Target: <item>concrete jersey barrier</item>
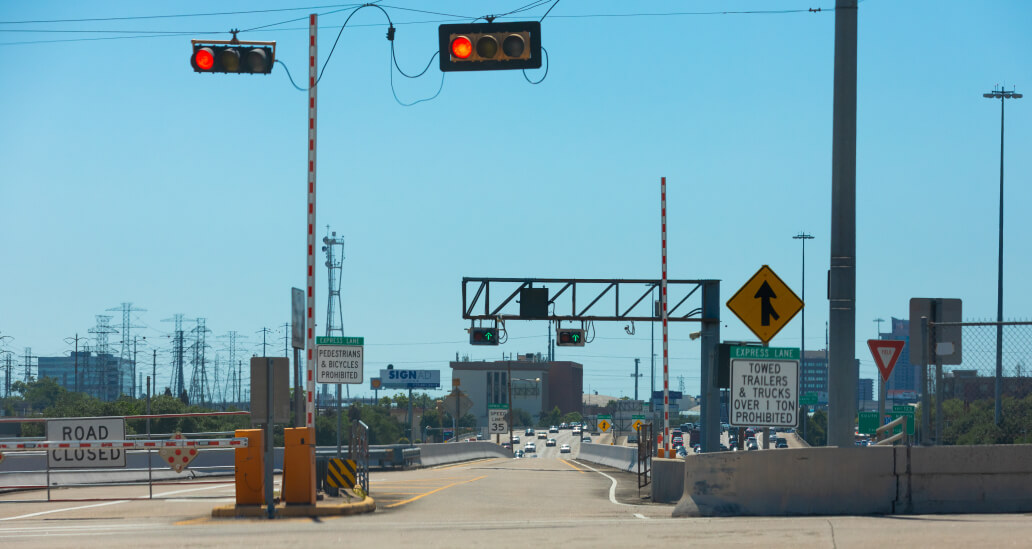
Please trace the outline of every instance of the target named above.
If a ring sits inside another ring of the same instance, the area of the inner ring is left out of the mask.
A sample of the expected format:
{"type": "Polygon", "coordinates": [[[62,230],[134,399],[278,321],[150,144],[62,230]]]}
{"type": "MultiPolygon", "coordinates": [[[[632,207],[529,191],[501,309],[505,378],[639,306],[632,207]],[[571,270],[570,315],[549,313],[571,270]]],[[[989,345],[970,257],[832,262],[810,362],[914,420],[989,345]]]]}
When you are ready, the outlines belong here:
{"type": "Polygon", "coordinates": [[[611,467],[628,472],[637,471],[637,447],[632,447],[587,443],[582,443],[579,452],[578,459],[611,467]]]}
{"type": "Polygon", "coordinates": [[[501,457],[510,458],[514,457],[512,451],[492,442],[479,441],[477,442],[438,443],[417,444],[420,450],[420,464],[426,467],[472,460],[477,459],[501,457]]]}

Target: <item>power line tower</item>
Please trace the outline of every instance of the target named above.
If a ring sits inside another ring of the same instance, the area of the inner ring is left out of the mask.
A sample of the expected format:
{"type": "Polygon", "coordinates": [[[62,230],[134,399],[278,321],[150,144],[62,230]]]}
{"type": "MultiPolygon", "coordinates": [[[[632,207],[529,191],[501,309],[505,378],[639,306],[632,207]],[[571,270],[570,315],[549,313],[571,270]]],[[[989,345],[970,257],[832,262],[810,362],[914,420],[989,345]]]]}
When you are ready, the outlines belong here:
{"type": "Polygon", "coordinates": [[[197,318],[195,328],[191,331],[194,335],[194,342],[191,346],[192,354],[192,364],[191,385],[188,393],[192,403],[203,405],[211,402],[211,387],[208,382],[206,367],[205,351],[208,346],[206,342],[206,334],[212,331],[205,327],[205,318],[197,318]]]}
{"type": "Polygon", "coordinates": [[[241,400],[241,392],[240,388],[241,378],[241,366],[242,362],[237,360],[237,340],[246,338],[247,336],[241,335],[236,331],[230,331],[216,338],[226,342],[226,346],[222,349],[228,353],[229,371],[233,373],[232,375],[227,375],[227,382],[232,379],[228,392],[231,399],[235,399],[238,406],[241,400]]]}
{"type": "Polygon", "coordinates": [[[131,319],[131,313],[136,312],[146,312],[146,309],[134,308],[132,302],[123,302],[120,307],[110,308],[106,311],[122,311],[122,327],[121,331],[122,337],[120,355],[119,355],[123,362],[128,363],[131,359],[131,349],[130,345],[132,337],[130,332],[134,328],[143,328],[146,326],[140,325],[133,325],[131,319]]]}
{"type": "Polygon", "coordinates": [[[13,352],[9,351],[4,351],[5,359],[5,397],[10,397],[11,390],[12,370],[12,360],[13,352]]]}
{"type": "Polygon", "coordinates": [[[25,350],[24,373],[24,381],[27,383],[32,380],[31,372],[32,364],[32,360],[39,357],[32,355],[31,347],[26,347],[25,350]]]}
{"type": "Polygon", "coordinates": [[[112,316],[108,315],[95,315],[97,325],[87,331],[96,335],[96,353],[101,354],[111,354],[109,344],[108,335],[120,333],[110,323],[112,316]]]}
{"type": "Polygon", "coordinates": [[[184,318],[184,314],[175,314],[173,318],[161,320],[164,322],[174,322],[174,331],[172,337],[172,365],[173,369],[172,378],[170,384],[173,396],[179,397],[185,388],[184,363],[184,333],[182,325],[184,318]]]}
{"type": "MultiPolygon", "coordinates": [[[[342,237],[338,239],[335,231],[323,238],[324,245],[322,249],[326,254],[326,260],[325,265],[328,270],[328,296],[326,330],[326,336],[337,335],[343,337],[342,316],[342,311],[340,295],[342,264],[344,257],[344,241],[342,237]],[[335,250],[339,248],[339,253],[335,250]]],[[[329,233],[329,225],[326,229],[329,233]]]]}

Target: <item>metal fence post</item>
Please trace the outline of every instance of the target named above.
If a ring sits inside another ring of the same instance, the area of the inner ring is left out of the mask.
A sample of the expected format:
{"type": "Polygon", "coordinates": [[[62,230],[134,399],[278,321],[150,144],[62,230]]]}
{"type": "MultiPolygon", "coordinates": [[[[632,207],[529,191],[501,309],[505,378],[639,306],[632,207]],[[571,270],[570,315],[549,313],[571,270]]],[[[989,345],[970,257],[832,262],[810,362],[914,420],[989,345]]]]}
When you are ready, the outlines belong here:
{"type": "Polygon", "coordinates": [[[921,407],[921,430],[919,438],[920,445],[928,445],[930,442],[930,420],[931,396],[929,392],[928,360],[929,348],[929,330],[928,317],[922,316],[920,320],[921,346],[922,351],[920,355],[923,358],[921,366],[921,380],[922,384],[921,407]]]}

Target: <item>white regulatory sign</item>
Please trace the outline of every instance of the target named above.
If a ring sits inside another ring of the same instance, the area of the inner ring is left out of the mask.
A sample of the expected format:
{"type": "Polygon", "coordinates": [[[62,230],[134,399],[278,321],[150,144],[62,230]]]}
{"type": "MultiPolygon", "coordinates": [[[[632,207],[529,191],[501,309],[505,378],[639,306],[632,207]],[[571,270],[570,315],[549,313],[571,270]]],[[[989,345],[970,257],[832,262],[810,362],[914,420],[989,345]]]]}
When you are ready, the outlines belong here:
{"type": "MultiPolygon", "coordinates": [[[[125,440],[125,424],[123,418],[76,418],[74,419],[51,419],[46,421],[46,438],[50,441],[80,441],[125,440]]],[[[48,467],[53,468],[87,468],[126,467],[126,454],[122,448],[64,448],[48,451],[48,467]]]]}
{"type": "Polygon", "coordinates": [[[490,429],[489,434],[505,434],[509,432],[507,417],[508,409],[493,409],[493,408],[489,410],[489,421],[490,429]]]}
{"type": "Polygon", "coordinates": [[[320,383],[337,384],[361,384],[364,380],[363,373],[364,369],[363,346],[359,345],[339,345],[319,344],[317,348],[316,381],[320,383]]]}
{"type": "Polygon", "coordinates": [[[799,349],[790,348],[746,347],[731,347],[731,378],[730,382],[731,400],[730,425],[738,427],[795,427],[798,422],[799,349]]]}

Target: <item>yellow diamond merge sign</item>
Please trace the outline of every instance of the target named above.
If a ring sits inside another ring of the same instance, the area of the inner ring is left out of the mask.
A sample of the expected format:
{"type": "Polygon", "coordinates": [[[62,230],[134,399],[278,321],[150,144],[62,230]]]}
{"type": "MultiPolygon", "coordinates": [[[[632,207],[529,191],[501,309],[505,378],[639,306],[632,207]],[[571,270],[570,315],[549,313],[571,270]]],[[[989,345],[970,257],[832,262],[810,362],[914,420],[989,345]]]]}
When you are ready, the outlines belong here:
{"type": "Polygon", "coordinates": [[[643,421],[639,420],[635,420],[632,424],[633,429],[636,431],[640,431],[641,426],[643,421]]]}
{"type": "Polygon", "coordinates": [[[762,342],[767,343],[805,306],[800,299],[767,265],[763,265],[756,274],[747,281],[727,302],[728,307],[762,342]]]}
{"type": "Polygon", "coordinates": [[[604,419],[603,419],[598,422],[598,427],[602,432],[606,432],[610,429],[611,425],[611,424],[608,420],[604,419]]]}

